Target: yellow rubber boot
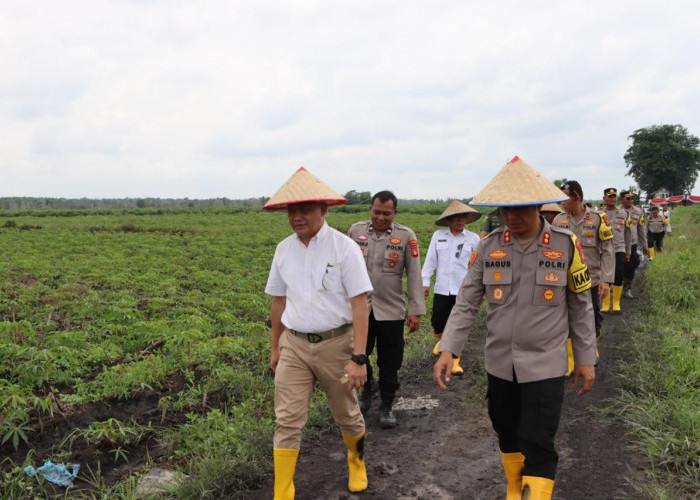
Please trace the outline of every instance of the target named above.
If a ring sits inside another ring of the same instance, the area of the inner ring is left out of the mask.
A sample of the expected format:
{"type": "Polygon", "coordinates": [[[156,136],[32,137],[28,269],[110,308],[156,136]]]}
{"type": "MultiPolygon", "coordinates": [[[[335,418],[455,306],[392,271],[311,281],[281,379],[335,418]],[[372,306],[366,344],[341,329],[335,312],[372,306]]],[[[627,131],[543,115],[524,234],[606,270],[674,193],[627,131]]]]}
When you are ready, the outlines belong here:
{"type": "Polygon", "coordinates": [[[453,365],[451,371],[453,375],[461,376],[465,373],[463,369],[460,365],[460,359],[459,357],[455,358],[453,356],[453,365]]]}
{"type": "Polygon", "coordinates": [[[654,260],[655,252],[655,248],[653,247],[649,247],[648,250],[649,255],[649,259],[650,261],[654,260]]]}
{"type": "Polygon", "coordinates": [[[438,340],[433,349],[432,353],[435,357],[440,355],[439,349],[440,345],[440,341],[442,334],[443,333],[438,333],[434,330],[433,329],[433,334],[438,340]]]}
{"type": "Polygon", "coordinates": [[[352,437],[342,432],[343,440],[348,450],[348,457],[347,459],[349,471],[348,488],[350,492],[360,492],[366,490],[368,486],[368,482],[366,468],[363,456],[364,452],[364,442],[365,430],[359,436],[352,437]]]}
{"type": "Polygon", "coordinates": [[[522,500],[551,500],[554,484],[553,480],[541,477],[531,476],[522,476],[522,482],[523,486],[522,495],[522,500]]]}
{"type": "Polygon", "coordinates": [[[299,450],[291,449],[278,449],[273,449],[274,473],[274,500],[293,500],[295,496],[295,489],[293,481],[299,450]]]}
{"type": "Polygon", "coordinates": [[[567,360],[568,360],[566,376],[568,376],[573,372],[574,368],[574,359],[571,339],[567,337],[567,354],[568,352],[567,360]]]}
{"type": "Polygon", "coordinates": [[[611,295],[609,292],[602,300],[602,305],[600,311],[602,313],[606,313],[610,311],[610,307],[611,295]]]}
{"type": "Polygon", "coordinates": [[[612,312],[621,312],[621,303],[620,303],[622,295],[623,289],[623,285],[613,285],[613,289],[612,293],[613,299],[613,305],[612,312]]]}
{"type": "Polygon", "coordinates": [[[507,482],[506,500],[520,500],[522,497],[522,473],[525,458],[523,454],[519,452],[509,453],[505,453],[501,452],[501,458],[507,482]]]}

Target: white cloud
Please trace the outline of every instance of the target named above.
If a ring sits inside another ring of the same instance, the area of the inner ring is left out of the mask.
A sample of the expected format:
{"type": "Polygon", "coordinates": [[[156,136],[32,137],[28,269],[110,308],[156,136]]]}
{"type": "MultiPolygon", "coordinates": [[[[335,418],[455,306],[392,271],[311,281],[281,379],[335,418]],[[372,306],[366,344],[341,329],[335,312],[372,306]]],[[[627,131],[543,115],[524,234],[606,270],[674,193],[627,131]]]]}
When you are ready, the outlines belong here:
{"type": "Polygon", "coordinates": [[[150,196],[199,198],[221,196],[236,198],[269,195],[302,164],[340,191],[392,189],[401,197],[434,198],[473,196],[512,155],[518,154],[550,178],[577,178],[591,194],[609,186],[628,187],[623,158],[629,135],[638,128],[661,123],[679,123],[700,136],[699,101],[700,65],[696,62],[700,39],[691,14],[694,4],[683,0],[645,6],[632,1],[608,2],[423,1],[330,3],[322,0],[293,2],[75,1],[3,2],[0,37],[3,78],[0,87],[0,171],[4,173],[0,196],[150,196]]]}

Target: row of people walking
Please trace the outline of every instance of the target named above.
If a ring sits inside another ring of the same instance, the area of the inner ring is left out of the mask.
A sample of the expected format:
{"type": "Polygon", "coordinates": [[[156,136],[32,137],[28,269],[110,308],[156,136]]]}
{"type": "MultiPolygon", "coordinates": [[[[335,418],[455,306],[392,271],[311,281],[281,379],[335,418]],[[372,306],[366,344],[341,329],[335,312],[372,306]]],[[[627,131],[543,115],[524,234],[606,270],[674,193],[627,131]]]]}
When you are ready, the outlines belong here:
{"type": "Polygon", "coordinates": [[[380,428],[388,429],[398,425],[392,406],[400,385],[398,373],[403,359],[405,321],[410,331],[418,330],[435,274],[431,327],[438,341],[432,353],[439,357],[434,368],[434,381],[445,390],[452,376],[461,376],[460,354],[484,298],[487,304],[485,363],[488,379],[488,411],[498,439],[510,499],[520,498],[524,490],[533,498],[551,498],[558,458],[554,444],[567,374],[581,396],[593,388],[602,313],[610,309],[600,303],[613,295],[613,311],[620,309],[617,287],[634,278],[636,244],[646,248],[643,213],[631,208],[632,193],[622,192],[624,210],[615,205],[616,189],[605,189],[606,212],[586,208],[580,183],[570,180],[559,189],[517,156],[507,163],[470,203],[499,209],[485,217],[481,238],[464,227],[481,216],[477,210],[455,199],[435,223],[442,228],[434,232],[421,270],[418,240],[413,230],[396,222],[397,200],[393,193],[384,190],[373,196],[369,220],[355,223],[344,236],[324,222],[328,207],[345,203],[345,199],[302,166],[269,200],[264,210],[285,210],[294,233],[277,245],[265,291],[271,296],[271,368],[275,373],[274,498],[294,499],[294,474],[309,404],[316,381],[324,390],[348,451],[348,489],[352,492],[364,491],[369,485],[364,458],[365,418],[378,394],[380,428]],[[369,358],[376,350],[377,378],[369,358]],[[551,220],[544,217],[548,208],[558,213],[551,220]]]}

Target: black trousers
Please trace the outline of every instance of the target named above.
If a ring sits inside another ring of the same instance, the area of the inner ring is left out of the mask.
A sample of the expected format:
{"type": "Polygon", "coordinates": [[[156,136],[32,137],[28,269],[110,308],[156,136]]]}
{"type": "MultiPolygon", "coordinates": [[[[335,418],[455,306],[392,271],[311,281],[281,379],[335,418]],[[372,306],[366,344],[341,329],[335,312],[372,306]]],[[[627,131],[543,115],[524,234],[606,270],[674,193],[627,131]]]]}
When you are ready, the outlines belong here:
{"type": "Polygon", "coordinates": [[[664,230],[663,232],[658,233],[647,232],[647,238],[648,248],[654,248],[658,251],[662,253],[663,241],[665,234],[664,230]]]}
{"type": "Polygon", "coordinates": [[[488,374],[488,412],[494,429],[498,436],[500,450],[504,453],[521,452],[525,457],[523,475],[542,477],[554,480],[558,461],[558,455],[554,446],[554,441],[559,422],[564,392],[564,376],[527,383],[510,382],[488,374]]]}
{"type": "Polygon", "coordinates": [[[631,256],[629,261],[625,262],[623,272],[623,277],[631,283],[634,277],[636,269],[640,265],[640,260],[637,251],[638,246],[635,243],[631,248],[631,256]]]}
{"type": "Polygon", "coordinates": [[[452,309],[456,302],[456,295],[446,295],[434,294],[433,299],[433,307],[431,319],[431,324],[436,333],[441,334],[444,330],[446,324],[452,309]]]}
{"type": "MultiPolygon", "coordinates": [[[[403,332],[405,320],[377,321],[371,311],[369,318],[369,323],[366,354],[371,356],[376,343],[377,355],[377,364],[379,371],[379,390],[383,400],[392,400],[400,385],[398,379],[398,372],[402,364],[404,351],[404,339],[403,332]]],[[[373,377],[373,369],[371,363],[367,363],[368,384],[371,384],[373,377]]]]}
{"type": "Polygon", "coordinates": [[[624,256],[625,258],[625,252],[615,252],[615,264],[614,285],[619,286],[623,284],[623,271],[625,263],[624,256]]]}

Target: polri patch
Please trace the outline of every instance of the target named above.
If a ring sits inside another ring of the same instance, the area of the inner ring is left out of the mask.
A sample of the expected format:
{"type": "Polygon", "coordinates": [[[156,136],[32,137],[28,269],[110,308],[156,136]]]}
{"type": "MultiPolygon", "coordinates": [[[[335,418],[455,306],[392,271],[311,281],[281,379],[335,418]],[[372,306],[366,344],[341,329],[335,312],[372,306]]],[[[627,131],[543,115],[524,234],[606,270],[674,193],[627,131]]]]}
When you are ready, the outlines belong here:
{"type": "Polygon", "coordinates": [[[468,268],[471,268],[476,259],[477,255],[477,251],[475,250],[474,250],[471,255],[468,264],[468,268]]]}
{"type": "Polygon", "coordinates": [[[414,239],[408,240],[411,256],[415,258],[419,257],[419,254],[418,241],[414,239]]]}

